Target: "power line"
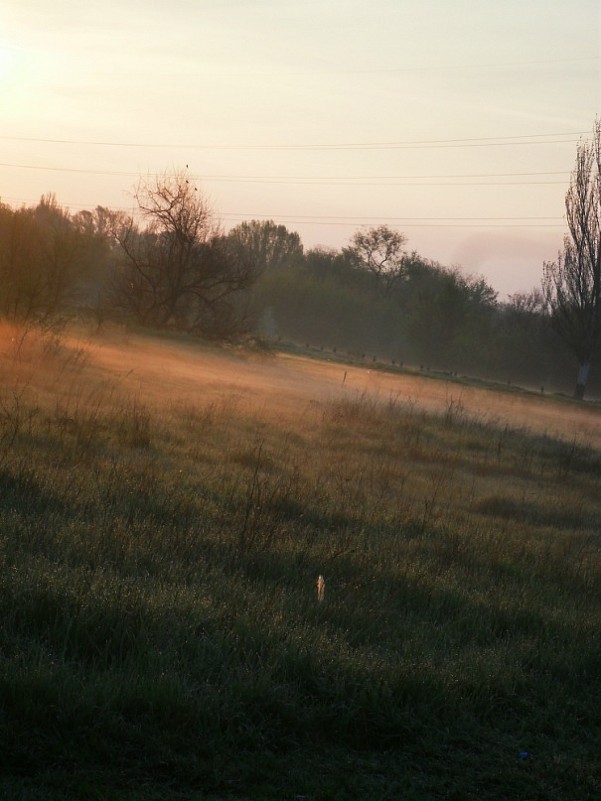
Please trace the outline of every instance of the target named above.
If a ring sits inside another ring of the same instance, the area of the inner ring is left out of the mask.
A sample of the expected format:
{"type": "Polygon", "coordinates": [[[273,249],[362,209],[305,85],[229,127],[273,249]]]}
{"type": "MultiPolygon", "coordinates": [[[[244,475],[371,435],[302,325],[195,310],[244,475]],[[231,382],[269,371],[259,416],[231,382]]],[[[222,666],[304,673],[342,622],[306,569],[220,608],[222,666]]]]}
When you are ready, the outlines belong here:
{"type": "MultiPolygon", "coordinates": [[[[566,181],[469,181],[464,179],[480,179],[494,177],[502,178],[521,177],[540,177],[560,175],[567,176],[567,172],[548,172],[448,175],[388,176],[314,176],[310,177],[292,176],[252,176],[220,175],[190,175],[191,179],[203,182],[281,184],[301,185],[364,186],[482,186],[549,185],[564,184],[566,181]],[[434,179],[445,179],[443,183],[433,183],[434,179]],[[458,179],[460,183],[455,183],[446,179],[458,179]]],[[[101,170],[24,164],[0,163],[0,167],[9,168],[68,173],[113,176],[140,177],[140,172],[111,170],[101,170]]],[[[148,177],[160,177],[164,174],[151,172],[144,174],[148,177]]]]}
{"type": "Polygon", "coordinates": [[[478,69],[521,66],[533,66],[547,64],[579,63],[584,62],[599,61],[600,55],[594,56],[580,57],[565,59],[549,59],[516,61],[512,62],[493,62],[485,63],[435,65],[431,66],[421,66],[390,68],[376,68],[360,70],[334,70],[316,74],[368,74],[391,73],[398,73],[418,71],[422,72],[473,69],[478,69]]]}
{"type": "MultiPolygon", "coordinates": [[[[140,176],[140,172],[111,170],[100,170],[79,168],[59,167],[39,165],[4,163],[0,163],[0,167],[23,169],[45,171],[86,174],[113,176],[126,176],[131,177],[140,176]]],[[[160,173],[150,173],[149,175],[153,177],[158,177],[160,173]]]]}
{"type": "MultiPolygon", "coordinates": [[[[406,217],[404,216],[370,216],[364,215],[360,216],[342,215],[294,215],[297,219],[297,221],[314,220],[318,222],[332,220],[357,221],[363,220],[370,221],[380,220],[383,221],[394,221],[398,222],[423,220],[428,221],[436,220],[438,221],[447,220],[451,221],[484,220],[493,221],[558,220],[562,218],[550,215],[538,216],[429,216],[406,217]]],[[[247,218],[252,217],[252,215],[236,212],[227,212],[226,215],[247,218]]],[[[259,215],[273,219],[278,219],[288,215],[259,215]]]]}
{"type": "MultiPolygon", "coordinates": [[[[538,172],[500,173],[468,173],[464,174],[400,175],[381,176],[375,175],[345,176],[314,176],[310,177],[304,176],[258,176],[254,175],[246,176],[208,175],[203,174],[192,177],[200,179],[208,179],[223,180],[227,179],[262,180],[338,180],[342,181],[355,180],[400,180],[431,179],[448,179],[504,177],[554,176],[558,175],[567,176],[571,174],[567,171],[542,171],[538,172]]],[[[150,175],[160,175],[158,172],[150,175]]]]}
{"type": "Polygon", "coordinates": [[[276,185],[336,186],[357,186],[368,187],[372,186],[383,187],[438,187],[443,186],[458,187],[509,186],[542,186],[565,185],[565,181],[510,181],[492,182],[488,181],[470,182],[466,181],[456,182],[426,182],[422,181],[414,182],[406,180],[401,182],[390,180],[374,182],[362,181],[358,182],[351,179],[347,179],[335,181],[331,180],[276,180],[246,179],[242,178],[238,179],[223,178],[219,179],[210,178],[205,176],[200,180],[219,183],[256,183],[276,185]]]}
{"type": "Polygon", "coordinates": [[[270,219],[282,223],[305,225],[357,226],[362,221],[366,223],[376,221],[394,222],[398,226],[415,228],[428,227],[465,227],[470,228],[493,227],[559,228],[564,226],[555,222],[541,223],[531,221],[538,220],[560,220],[556,217],[424,217],[391,217],[383,216],[375,217],[371,216],[339,217],[327,216],[251,214],[240,212],[226,212],[219,215],[227,221],[232,221],[252,219],[270,219]],[[477,222],[466,222],[469,220],[477,222]]]}
{"type": "MultiPolygon", "coordinates": [[[[363,215],[359,216],[311,215],[285,215],[243,212],[222,212],[218,216],[227,222],[255,219],[272,220],[290,224],[355,227],[362,222],[366,224],[377,221],[394,223],[398,226],[416,228],[429,227],[440,228],[445,227],[468,228],[559,228],[565,226],[556,222],[538,222],[544,220],[561,220],[555,216],[467,216],[411,217],[375,216],[363,215]]],[[[61,203],[61,207],[69,209],[84,209],[95,208],[94,204],[76,203],[61,203]]],[[[12,197],[6,197],[5,199],[23,203],[33,203],[38,201],[12,197]]],[[[109,206],[110,210],[131,212],[131,208],[123,207],[109,206]]]]}
{"type": "Polygon", "coordinates": [[[199,144],[122,142],[8,136],[0,136],[0,140],[27,142],[111,147],[206,150],[286,150],[367,150],[408,149],[514,146],[549,144],[570,144],[578,140],[570,139],[557,139],[552,137],[582,136],[589,132],[578,131],[561,133],[487,137],[479,137],[455,139],[400,141],[382,142],[350,142],[323,144],[301,144],[287,145],[283,144],[257,145],[244,144],[232,145],[199,144]],[[537,139],[543,141],[531,141],[537,139]]]}
{"type": "MultiPolygon", "coordinates": [[[[411,66],[397,67],[376,67],[360,69],[311,69],[302,71],[286,70],[276,72],[272,70],[235,72],[199,71],[182,71],[162,73],[165,77],[174,78],[194,78],[198,80],[211,80],[225,78],[263,79],[278,76],[310,78],[324,76],[355,75],[398,74],[413,72],[447,72],[451,70],[488,69],[535,66],[551,64],[566,64],[599,61],[600,55],[561,59],[548,59],[500,62],[411,66]]],[[[102,75],[123,75],[118,72],[108,73],[103,70],[102,75]]]]}
{"type": "MultiPolygon", "coordinates": [[[[519,228],[538,229],[542,228],[551,229],[558,229],[566,227],[564,226],[552,223],[547,224],[517,223],[403,223],[399,222],[395,227],[412,228],[466,228],[470,229],[481,228],[519,228]]],[[[283,218],[276,218],[281,223],[293,225],[312,225],[346,227],[357,228],[357,222],[345,222],[314,220],[303,220],[283,218]]],[[[227,218],[226,221],[233,222],[238,220],[242,221],[249,218],[234,217],[230,217],[226,215],[221,215],[227,218]]],[[[274,219],[268,215],[257,215],[255,219],[262,217],[265,219],[274,219]]]]}
{"type": "MultiPolygon", "coordinates": [[[[260,175],[225,175],[199,174],[189,176],[194,179],[237,180],[241,179],[246,180],[359,180],[396,179],[463,178],[513,177],[570,175],[569,171],[539,171],[535,172],[501,173],[476,173],[435,175],[403,175],[381,176],[376,175],[342,176],[329,175],[312,177],[293,175],[270,176],[260,175]]],[[[38,170],[81,173],[103,175],[120,175],[133,177],[142,175],[140,171],[98,170],[82,168],[56,167],[52,166],[23,164],[0,163],[0,167],[9,167],[38,170]]],[[[166,173],[150,171],[143,174],[150,177],[161,177],[166,173]]]]}

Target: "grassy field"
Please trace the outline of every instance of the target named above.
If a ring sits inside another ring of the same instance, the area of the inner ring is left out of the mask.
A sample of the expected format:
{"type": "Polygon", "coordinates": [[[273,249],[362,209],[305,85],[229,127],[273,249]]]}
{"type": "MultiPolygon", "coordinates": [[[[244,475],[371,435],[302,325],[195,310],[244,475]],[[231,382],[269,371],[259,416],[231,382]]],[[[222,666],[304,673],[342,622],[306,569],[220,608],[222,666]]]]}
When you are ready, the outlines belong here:
{"type": "Polygon", "coordinates": [[[601,797],[601,425],[599,408],[546,397],[457,387],[447,382],[293,358],[228,352],[114,332],[101,339],[43,336],[3,327],[0,333],[0,605],[0,799],[214,799],[366,799],[414,801],[587,801],[601,797]],[[325,576],[325,599],[317,601],[317,576],[325,576]]]}

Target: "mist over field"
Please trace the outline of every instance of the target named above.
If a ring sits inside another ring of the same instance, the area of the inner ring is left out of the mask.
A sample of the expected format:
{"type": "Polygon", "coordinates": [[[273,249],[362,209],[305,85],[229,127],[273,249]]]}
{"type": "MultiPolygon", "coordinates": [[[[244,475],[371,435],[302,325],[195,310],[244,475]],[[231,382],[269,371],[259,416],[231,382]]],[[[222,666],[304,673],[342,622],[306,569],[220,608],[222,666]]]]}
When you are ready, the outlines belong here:
{"type": "Polygon", "coordinates": [[[57,334],[2,323],[0,357],[0,556],[1,562],[0,791],[6,798],[279,799],[431,798],[593,800],[599,787],[598,624],[601,447],[598,405],[375,363],[367,365],[248,346],[204,344],[188,336],[151,334],[110,324],[100,331],[79,325],[57,334]]]}
{"type": "MultiPolygon", "coordinates": [[[[308,358],[289,352],[249,351],[242,348],[201,348],[193,341],[169,340],[116,330],[112,335],[79,339],[76,335],[63,338],[65,347],[81,350],[86,363],[100,381],[116,382],[119,392],[136,396],[144,405],[160,408],[174,404],[201,405],[225,400],[254,412],[288,420],[314,407],[343,399],[368,402],[384,406],[391,402],[408,405],[433,414],[444,415],[449,408],[473,420],[596,446],[601,447],[601,410],[597,404],[584,406],[545,397],[539,392],[525,392],[513,387],[491,385],[480,389],[476,382],[460,381],[438,375],[425,375],[417,369],[400,370],[391,364],[354,365],[344,361],[336,362],[334,352],[324,358],[308,358]]],[[[9,341],[11,329],[6,327],[4,341],[9,341]]]]}

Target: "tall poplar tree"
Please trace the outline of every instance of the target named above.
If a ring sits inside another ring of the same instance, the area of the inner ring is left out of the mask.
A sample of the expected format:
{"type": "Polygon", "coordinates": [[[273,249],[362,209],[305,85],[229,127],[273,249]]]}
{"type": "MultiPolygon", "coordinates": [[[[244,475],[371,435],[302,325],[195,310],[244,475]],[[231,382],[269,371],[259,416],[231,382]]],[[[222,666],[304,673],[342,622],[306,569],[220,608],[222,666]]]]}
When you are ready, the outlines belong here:
{"type": "Polygon", "coordinates": [[[574,396],[578,399],[583,399],[592,363],[601,351],[601,120],[596,119],[592,139],[580,142],[577,148],[576,162],[565,199],[566,216],[569,232],[564,238],[564,248],[557,261],[544,264],[543,289],[553,325],[577,359],[579,366],[574,396]]]}

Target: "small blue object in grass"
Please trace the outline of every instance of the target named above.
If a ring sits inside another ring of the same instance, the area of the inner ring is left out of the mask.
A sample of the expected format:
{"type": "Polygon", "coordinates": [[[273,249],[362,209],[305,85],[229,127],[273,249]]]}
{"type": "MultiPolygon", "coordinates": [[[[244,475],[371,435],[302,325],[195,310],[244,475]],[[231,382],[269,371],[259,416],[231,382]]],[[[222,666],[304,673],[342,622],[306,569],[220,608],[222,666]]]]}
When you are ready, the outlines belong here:
{"type": "Polygon", "coordinates": [[[520,759],[525,760],[529,758],[529,752],[525,751],[520,751],[518,755],[520,759]]]}

